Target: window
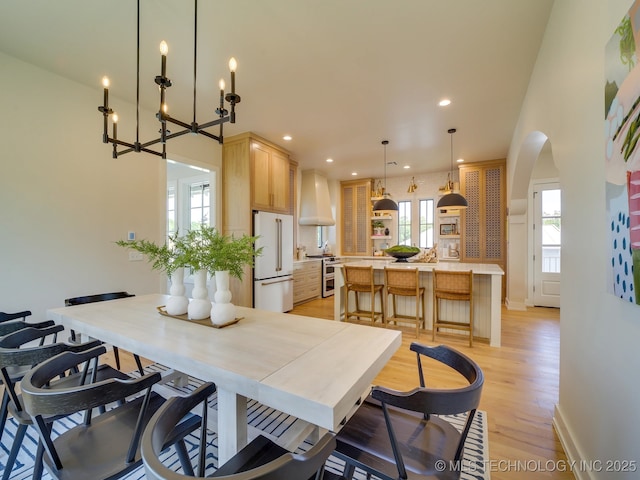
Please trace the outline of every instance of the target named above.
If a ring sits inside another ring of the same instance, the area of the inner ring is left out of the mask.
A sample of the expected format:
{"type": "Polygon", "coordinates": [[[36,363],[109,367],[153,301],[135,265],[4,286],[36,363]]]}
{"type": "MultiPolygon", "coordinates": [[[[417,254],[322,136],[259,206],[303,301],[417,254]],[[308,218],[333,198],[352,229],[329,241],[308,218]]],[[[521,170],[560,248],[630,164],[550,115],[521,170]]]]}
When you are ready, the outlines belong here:
{"type": "Polygon", "coordinates": [[[207,180],[203,181],[189,183],[189,224],[191,230],[197,230],[203,226],[210,226],[210,188],[209,181],[207,180]]]}
{"type": "Polygon", "coordinates": [[[203,225],[210,226],[216,226],[215,210],[215,190],[216,172],[168,161],[167,178],[167,211],[166,216],[167,236],[177,232],[181,235],[189,230],[198,229],[203,225]]]}
{"type": "Polygon", "coordinates": [[[167,232],[167,236],[168,236],[175,232],[177,228],[176,217],[176,181],[172,181],[168,182],[167,189],[167,220],[166,224],[167,232]]]}
{"type": "Polygon", "coordinates": [[[412,246],[412,241],[411,228],[412,224],[411,213],[411,201],[398,201],[398,244],[403,245],[412,246]]]}
{"type": "Polygon", "coordinates": [[[322,226],[318,226],[317,229],[317,236],[316,234],[317,242],[317,247],[319,248],[323,248],[325,239],[324,238],[324,231],[322,226]]]}
{"type": "Polygon", "coordinates": [[[434,245],[434,203],[433,199],[424,199],[419,201],[419,247],[424,248],[432,248],[434,245]]]}
{"type": "Polygon", "coordinates": [[[543,190],[542,193],[542,255],[542,273],[560,273],[561,224],[561,193],[559,189],[554,190],[543,190]]]}

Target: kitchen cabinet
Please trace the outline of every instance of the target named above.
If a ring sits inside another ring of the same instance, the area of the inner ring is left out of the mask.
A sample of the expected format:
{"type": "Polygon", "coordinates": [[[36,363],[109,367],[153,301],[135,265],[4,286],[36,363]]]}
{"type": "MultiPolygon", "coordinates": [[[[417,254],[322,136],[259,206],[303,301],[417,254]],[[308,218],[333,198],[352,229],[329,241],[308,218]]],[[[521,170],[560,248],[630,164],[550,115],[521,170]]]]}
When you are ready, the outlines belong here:
{"type": "MultiPolygon", "coordinates": [[[[492,263],[500,266],[506,272],[506,170],[505,159],[464,165],[459,168],[461,194],[468,200],[468,208],[461,210],[461,246],[460,257],[462,262],[492,263]]],[[[506,273],[503,277],[502,298],[506,297],[506,273]]]]}
{"type": "Polygon", "coordinates": [[[290,210],[289,203],[290,190],[289,179],[289,159],[288,155],[277,149],[255,140],[251,144],[251,150],[253,170],[251,178],[253,205],[253,209],[288,214],[290,210]]]}
{"type": "MultiPolygon", "coordinates": [[[[289,154],[285,149],[250,132],[225,138],[222,150],[222,196],[221,200],[222,220],[222,230],[225,235],[252,235],[252,213],[253,209],[278,213],[291,214],[293,199],[291,183],[295,175],[297,164],[289,158],[289,154]]],[[[253,303],[252,273],[250,268],[245,268],[244,280],[242,283],[233,277],[230,287],[233,297],[233,303],[237,305],[251,307],[253,303]]]]}
{"type": "Polygon", "coordinates": [[[308,260],[294,263],[293,282],[293,303],[296,305],[320,297],[322,293],[322,260],[308,260]]]}
{"type": "Polygon", "coordinates": [[[238,201],[238,193],[247,194],[249,201],[248,210],[259,210],[287,214],[291,213],[291,162],[288,151],[250,132],[226,138],[223,145],[223,187],[225,182],[240,190],[231,190],[230,195],[233,201],[238,201]],[[242,169],[243,176],[238,175],[242,169]],[[227,168],[230,173],[226,174],[227,168]]]}
{"type": "Polygon", "coordinates": [[[370,256],[372,253],[371,236],[371,203],[372,179],[364,179],[366,180],[345,181],[341,182],[341,210],[342,214],[341,223],[341,255],[364,256],[370,256]]]}

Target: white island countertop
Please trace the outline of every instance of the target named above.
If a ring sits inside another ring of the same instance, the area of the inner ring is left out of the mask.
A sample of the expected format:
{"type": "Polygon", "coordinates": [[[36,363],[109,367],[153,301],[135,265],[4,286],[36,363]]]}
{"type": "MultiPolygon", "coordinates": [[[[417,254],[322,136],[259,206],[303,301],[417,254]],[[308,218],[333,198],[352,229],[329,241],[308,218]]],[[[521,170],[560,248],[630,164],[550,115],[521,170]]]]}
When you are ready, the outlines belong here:
{"type": "Polygon", "coordinates": [[[357,259],[353,257],[349,258],[344,258],[344,262],[334,266],[340,267],[346,264],[351,265],[373,266],[374,270],[383,269],[387,266],[391,268],[416,268],[421,271],[431,271],[434,269],[449,271],[467,271],[472,270],[474,274],[485,275],[504,275],[504,272],[500,266],[495,264],[448,262],[427,263],[419,262],[396,262],[392,257],[376,259],[357,259]]]}

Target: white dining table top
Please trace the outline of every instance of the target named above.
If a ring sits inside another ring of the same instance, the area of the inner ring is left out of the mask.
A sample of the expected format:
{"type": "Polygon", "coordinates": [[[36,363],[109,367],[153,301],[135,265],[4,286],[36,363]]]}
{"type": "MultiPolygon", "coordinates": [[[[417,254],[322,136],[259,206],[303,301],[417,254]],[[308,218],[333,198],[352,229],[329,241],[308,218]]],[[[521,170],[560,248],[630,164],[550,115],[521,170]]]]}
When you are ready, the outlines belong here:
{"type": "Polygon", "coordinates": [[[397,331],[241,307],[237,307],[238,323],[219,329],[161,315],[156,308],[166,304],[167,295],[152,294],[109,301],[47,310],[48,318],[84,334],[104,341],[203,380],[216,382],[219,389],[252,399],[326,429],[335,431],[354,404],[401,344],[401,334],[397,331]]]}

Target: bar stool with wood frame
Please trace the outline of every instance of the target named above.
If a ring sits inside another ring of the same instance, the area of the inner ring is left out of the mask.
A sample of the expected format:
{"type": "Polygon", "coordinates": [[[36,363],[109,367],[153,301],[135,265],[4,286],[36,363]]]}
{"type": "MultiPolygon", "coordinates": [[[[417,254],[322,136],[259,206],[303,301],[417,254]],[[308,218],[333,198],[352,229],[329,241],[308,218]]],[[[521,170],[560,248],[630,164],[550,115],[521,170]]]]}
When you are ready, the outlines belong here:
{"type": "Polygon", "coordinates": [[[469,331],[469,346],[473,346],[473,271],[446,271],[433,269],[433,318],[432,341],[435,341],[436,332],[441,328],[469,331]],[[469,323],[464,322],[440,319],[440,300],[463,301],[469,302],[469,323]]]}
{"type": "Polygon", "coordinates": [[[374,271],[372,266],[344,265],[345,289],[345,321],[347,321],[352,317],[356,317],[359,321],[361,317],[371,318],[372,325],[378,317],[384,325],[384,306],[383,289],[384,285],[374,283],[374,271]],[[370,293],[370,310],[364,310],[360,308],[360,300],[359,298],[362,293],[370,293]],[[355,310],[349,310],[349,292],[354,292],[355,298],[355,310]],[[375,298],[376,292],[380,297],[381,311],[375,311],[375,298]]]}
{"type": "Polygon", "coordinates": [[[426,307],[425,296],[425,288],[420,286],[420,282],[419,277],[420,273],[417,268],[399,268],[385,267],[385,280],[387,311],[384,319],[386,327],[391,321],[398,325],[398,320],[415,322],[416,328],[416,338],[419,338],[420,328],[424,328],[426,307]],[[401,314],[397,314],[397,296],[411,297],[415,297],[415,315],[401,314]],[[393,315],[390,311],[391,309],[388,300],[388,295],[392,296],[392,307],[393,315]],[[422,311],[420,314],[420,307],[422,311]]]}

